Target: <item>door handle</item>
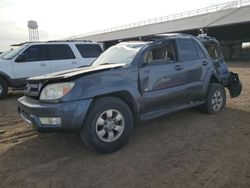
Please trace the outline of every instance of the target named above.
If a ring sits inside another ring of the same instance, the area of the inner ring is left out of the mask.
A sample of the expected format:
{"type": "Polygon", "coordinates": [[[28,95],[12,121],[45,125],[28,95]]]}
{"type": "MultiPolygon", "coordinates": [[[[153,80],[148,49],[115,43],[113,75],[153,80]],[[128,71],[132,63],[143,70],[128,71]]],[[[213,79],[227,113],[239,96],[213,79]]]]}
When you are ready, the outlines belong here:
{"type": "Polygon", "coordinates": [[[40,66],[46,66],[46,64],[45,63],[41,63],[40,66]]]}
{"type": "Polygon", "coordinates": [[[202,65],[207,65],[208,63],[208,62],[204,60],[203,62],[202,60],[202,65]]]}
{"type": "Polygon", "coordinates": [[[176,65],[175,68],[177,70],[182,70],[184,68],[180,65],[176,65]]]}
{"type": "Polygon", "coordinates": [[[72,64],[77,64],[77,61],[72,61],[72,64]]]}

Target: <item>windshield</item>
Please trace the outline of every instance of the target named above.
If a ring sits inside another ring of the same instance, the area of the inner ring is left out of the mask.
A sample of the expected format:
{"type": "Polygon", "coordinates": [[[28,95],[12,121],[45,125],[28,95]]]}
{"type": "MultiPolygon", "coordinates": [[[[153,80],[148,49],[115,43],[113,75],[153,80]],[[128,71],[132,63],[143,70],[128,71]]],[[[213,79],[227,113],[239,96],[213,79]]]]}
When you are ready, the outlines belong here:
{"type": "Polygon", "coordinates": [[[26,48],[27,45],[23,45],[15,49],[7,51],[7,52],[1,55],[1,58],[7,60],[14,58],[14,57],[18,54],[25,48],[26,48]]]}
{"type": "Polygon", "coordinates": [[[4,51],[1,55],[0,53],[0,57],[4,56],[11,52],[11,50],[6,50],[8,51],[4,51]]]}
{"type": "Polygon", "coordinates": [[[130,64],[133,60],[137,53],[145,44],[146,43],[136,43],[132,44],[126,43],[122,43],[111,47],[108,49],[96,59],[92,65],[93,66],[97,66],[107,64],[130,64]]]}

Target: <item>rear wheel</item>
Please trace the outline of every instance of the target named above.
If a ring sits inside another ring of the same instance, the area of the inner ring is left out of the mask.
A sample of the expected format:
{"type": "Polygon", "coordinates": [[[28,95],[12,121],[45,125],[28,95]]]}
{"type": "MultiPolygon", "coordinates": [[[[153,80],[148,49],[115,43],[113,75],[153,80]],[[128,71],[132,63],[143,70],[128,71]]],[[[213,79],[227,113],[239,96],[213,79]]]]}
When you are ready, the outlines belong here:
{"type": "Polygon", "coordinates": [[[224,87],[220,84],[215,83],[211,83],[208,89],[206,102],[201,108],[202,111],[209,114],[213,114],[222,111],[222,110],[225,106],[226,102],[226,95],[224,87]]]}
{"type": "Polygon", "coordinates": [[[112,97],[105,97],[96,100],[87,115],[85,123],[81,132],[81,139],[92,149],[98,152],[104,153],[108,153],[113,152],[121,148],[125,144],[126,144],[130,137],[132,133],[134,125],[133,116],[131,111],[128,105],[120,99],[112,97]]]}
{"type": "Polygon", "coordinates": [[[4,98],[7,94],[8,92],[8,88],[7,84],[4,80],[0,78],[0,99],[4,98]]]}

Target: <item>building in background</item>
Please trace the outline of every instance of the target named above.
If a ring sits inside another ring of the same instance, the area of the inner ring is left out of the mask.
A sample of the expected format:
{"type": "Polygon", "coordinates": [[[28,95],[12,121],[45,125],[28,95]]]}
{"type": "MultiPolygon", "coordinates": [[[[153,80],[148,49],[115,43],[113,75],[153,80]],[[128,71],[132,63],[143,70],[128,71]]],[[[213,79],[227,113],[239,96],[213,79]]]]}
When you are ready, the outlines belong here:
{"type": "Polygon", "coordinates": [[[142,37],[156,34],[171,33],[177,32],[180,33],[185,33],[194,35],[198,35],[201,31],[205,31],[207,34],[216,38],[220,41],[225,59],[233,61],[236,60],[245,60],[250,61],[250,48],[244,46],[246,43],[250,42],[250,0],[244,1],[234,1],[194,10],[147,20],[98,31],[88,33],[76,36],[70,37],[70,39],[92,40],[101,43],[105,49],[121,41],[132,40],[137,40],[142,37]]]}

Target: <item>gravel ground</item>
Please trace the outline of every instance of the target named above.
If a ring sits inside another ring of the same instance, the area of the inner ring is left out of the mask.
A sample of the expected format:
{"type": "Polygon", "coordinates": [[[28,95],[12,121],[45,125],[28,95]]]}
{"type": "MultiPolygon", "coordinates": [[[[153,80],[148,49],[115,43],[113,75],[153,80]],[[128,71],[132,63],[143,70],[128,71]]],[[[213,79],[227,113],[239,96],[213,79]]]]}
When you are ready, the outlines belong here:
{"type": "Polygon", "coordinates": [[[229,67],[234,71],[239,73],[243,86],[243,91],[240,97],[232,99],[228,96],[226,108],[223,112],[216,115],[205,115],[194,109],[183,111],[148,122],[137,125],[131,140],[126,146],[117,152],[104,155],[93,152],[81,143],[79,136],[73,133],[61,133],[39,134],[25,124],[18,116],[16,112],[16,99],[22,95],[12,94],[0,102],[0,183],[1,187],[74,187],[167,187],[173,188],[178,187],[209,187],[213,188],[220,187],[232,188],[241,187],[250,188],[250,68],[250,64],[234,64],[229,67]]]}

